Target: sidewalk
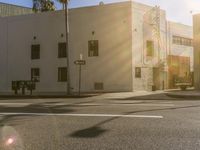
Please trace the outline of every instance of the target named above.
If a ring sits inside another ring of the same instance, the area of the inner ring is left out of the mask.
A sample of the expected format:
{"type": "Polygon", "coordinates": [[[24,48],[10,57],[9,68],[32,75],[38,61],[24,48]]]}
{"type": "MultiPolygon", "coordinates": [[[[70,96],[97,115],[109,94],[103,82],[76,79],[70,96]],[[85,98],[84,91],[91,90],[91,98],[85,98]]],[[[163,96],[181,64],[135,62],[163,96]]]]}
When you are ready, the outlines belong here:
{"type": "Polygon", "coordinates": [[[200,100],[200,91],[196,91],[192,89],[190,89],[186,91],[182,91],[178,89],[173,89],[175,90],[156,91],[138,91],[130,92],[114,93],[110,93],[104,94],[94,97],[94,98],[99,100],[103,99],[108,100],[181,100],[200,100]]]}
{"type": "Polygon", "coordinates": [[[176,99],[174,98],[169,97],[165,94],[166,92],[164,91],[136,91],[132,92],[128,92],[114,93],[107,93],[94,97],[95,99],[100,100],[104,99],[107,100],[161,100],[176,99]]]}

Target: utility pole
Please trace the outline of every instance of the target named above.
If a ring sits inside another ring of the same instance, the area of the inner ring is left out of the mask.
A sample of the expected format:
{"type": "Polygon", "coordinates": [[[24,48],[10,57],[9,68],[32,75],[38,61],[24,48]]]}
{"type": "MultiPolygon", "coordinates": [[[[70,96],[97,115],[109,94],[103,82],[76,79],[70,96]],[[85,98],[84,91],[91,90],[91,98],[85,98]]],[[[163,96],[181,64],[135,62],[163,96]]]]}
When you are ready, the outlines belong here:
{"type": "Polygon", "coordinates": [[[69,16],[68,9],[68,4],[69,0],[66,0],[65,5],[65,18],[66,32],[66,50],[67,58],[66,56],[67,60],[67,95],[70,95],[71,94],[71,90],[70,77],[70,61],[69,46],[69,23],[68,14],[69,16]]]}

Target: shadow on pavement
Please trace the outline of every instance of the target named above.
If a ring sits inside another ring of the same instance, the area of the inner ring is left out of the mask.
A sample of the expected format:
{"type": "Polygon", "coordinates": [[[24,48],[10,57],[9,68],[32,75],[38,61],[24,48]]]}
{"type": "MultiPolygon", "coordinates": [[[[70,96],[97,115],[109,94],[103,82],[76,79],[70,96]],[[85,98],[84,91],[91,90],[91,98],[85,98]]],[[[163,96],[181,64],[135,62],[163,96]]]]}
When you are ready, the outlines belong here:
{"type": "Polygon", "coordinates": [[[7,113],[66,113],[73,112],[73,110],[69,108],[67,108],[67,105],[59,105],[53,106],[55,105],[49,105],[45,103],[39,103],[35,104],[31,104],[26,106],[16,107],[0,106],[0,112],[7,113]]]}
{"type": "Polygon", "coordinates": [[[190,105],[192,106],[188,106],[176,107],[165,108],[157,109],[153,109],[141,110],[137,111],[127,112],[125,115],[137,113],[148,112],[158,111],[169,110],[185,109],[190,108],[196,108],[200,107],[200,105],[190,105]]]}
{"type": "Polygon", "coordinates": [[[81,130],[79,130],[75,132],[70,135],[72,137],[87,138],[94,138],[99,136],[105,132],[107,131],[104,129],[99,128],[101,127],[95,126],[94,127],[88,128],[81,130]]]}
{"type": "Polygon", "coordinates": [[[168,93],[160,93],[158,94],[152,94],[141,96],[135,96],[123,98],[112,98],[108,100],[184,100],[181,98],[173,98],[166,95],[168,93]]]}
{"type": "MultiPolygon", "coordinates": [[[[95,138],[99,136],[108,131],[109,130],[103,129],[102,130],[101,126],[107,123],[120,118],[122,117],[113,117],[108,119],[107,119],[94,125],[91,127],[84,129],[76,131],[71,134],[70,133],[70,137],[83,138],[95,138]]],[[[191,108],[196,108],[200,107],[200,105],[191,105],[191,106],[175,107],[159,109],[151,109],[135,111],[127,112],[122,115],[132,115],[136,113],[149,112],[157,111],[168,110],[184,109],[191,108]]]]}
{"type": "MultiPolygon", "coordinates": [[[[89,103],[92,101],[87,101],[85,102],[78,102],[70,104],[63,104],[59,102],[47,102],[35,103],[23,106],[16,107],[12,106],[0,106],[0,126],[3,126],[8,123],[12,121],[12,124],[13,126],[17,124],[18,122],[21,123],[25,122],[28,119],[32,119],[28,117],[35,117],[42,116],[43,113],[47,113],[52,114],[56,113],[59,114],[66,113],[70,113],[75,112],[75,111],[74,107],[78,107],[75,105],[80,104],[85,104],[89,103]],[[9,114],[6,114],[7,113],[9,114]],[[17,114],[18,113],[20,114],[17,114]],[[36,114],[33,114],[34,113],[36,114]]],[[[85,107],[87,106],[88,108],[89,104],[88,106],[86,105],[85,107]]]]}

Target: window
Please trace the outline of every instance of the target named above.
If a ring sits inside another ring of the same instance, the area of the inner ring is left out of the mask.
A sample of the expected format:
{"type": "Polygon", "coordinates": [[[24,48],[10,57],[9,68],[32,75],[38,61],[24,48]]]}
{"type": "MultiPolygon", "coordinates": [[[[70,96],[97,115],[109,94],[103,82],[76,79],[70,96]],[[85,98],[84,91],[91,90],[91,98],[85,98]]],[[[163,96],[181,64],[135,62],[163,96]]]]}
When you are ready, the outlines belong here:
{"type": "Polygon", "coordinates": [[[88,42],[88,56],[90,57],[94,57],[99,55],[99,51],[98,53],[99,49],[99,47],[98,40],[92,40],[88,42]]]}
{"type": "Polygon", "coordinates": [[[94,89],[97,90],[103,90],[104,88],[104,86],[102,82],[98,82],[94,83],[94,89]]]}
{"type": "Polygon", "coordinates": [[[180,37],[178,36],[173,36],[173,44],[181,45],[188,46],[193,46],[193,40],[189,38],[180,37]]]}
{"type": "Polygon", "coordinates": [[[40,80],[40,69],[38,68],[31,68],[31,80],[37,82],[41,81],[40,80]]]}
{"type": "Polygon", "coordinates": [[[31,59],[40,59],[40,45],[32,45],[31,48],[31,59]]]}
{"type": "Polygon", "coordinates": [[[141,68],[140,67],[136,67],[135,70],[135,78],[141,78],[141,68]]]}
{"type": "Polygon", "coordinates": [[[189,43],[188,44],[189,40],[185,38],[182,38],[182,45],[188,45],[189,43]]]}
{"type": "Polygon", "coordinates": [[[66,43],[58,43],[58,58],[63,58],[67,57],[66,48],[66,43]]]}
{"type": "Polygon", "coordinates": [[[147,41],[147,46],[146,44],[147,48],[147,56],[151,56],[151,58],[154,54],[154,42],[152,41],[147,41]]]}
{"type": "Polygon", "coordinates": [[[58,68],[58,81],[61,82],[66,82],[67,80],[67,68],[65,67],[62,67],[58,68]]]}
{"type": "Polygon", "coordinates": [[[181,37],[175,36],[173,36],[173,43],[178,45],[182,45],[182,41],[181,37]]]}

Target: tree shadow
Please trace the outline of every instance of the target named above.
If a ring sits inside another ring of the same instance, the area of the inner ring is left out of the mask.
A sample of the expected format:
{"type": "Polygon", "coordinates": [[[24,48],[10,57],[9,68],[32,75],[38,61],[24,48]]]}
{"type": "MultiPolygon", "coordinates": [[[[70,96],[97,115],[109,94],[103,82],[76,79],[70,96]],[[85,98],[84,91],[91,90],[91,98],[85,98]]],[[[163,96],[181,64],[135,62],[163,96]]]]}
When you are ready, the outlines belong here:
{"type": "Polygon", "coordinates": [[[14,125],[17,125],[17,123],[22,123],[29,119],[29,120],[33,119],[29,117],[34,117],[43,116],[43,114],[60,114],[71,113],[76,111],[74,107],[93,107],[93,105],[89,105],[86,104],[92,102],[94,101],[86,101],[84,102],[77,102],[70,104],[62,104],[62,102],[47,102],[33,103],[28,105],[16,107],[10,106],[0,106],[0,126],[2,126],[7,123],[14,125]],[[78,104],[85,104],[87,105],[85,105],[81,106],[78,106],[78,104]],[[2,111],[2,116],[1,114],[2,111]],[[9,114],[6,114],[7,113],[9,114]]]}
{"type": "Polygon", "coordinates": [[[4,126],[6,124],[12,124],[12,126],[19,124],[17,123],[22,123],[28,120],[28,119],[30,120],[33,118],[31,117],[36,117],[41,116],[36,114],[35,115],[32,113],[37,113],[42,115],[44,113],[67,113],[74,112],[75,110],[71,108],[70,108],[66,105],[54,105],[55,103],[52,105],[51,106],[49,102],[42,102],[44,103],[39,103],[31,104],[24,106],[17,107],[9,106],[0,106],[0,113],[1,117],[0,122],[0,126],[4,126]],[[1,114],[2,111],[2,116],[1,114]],[[9,114],[6,114],[7,113],[9,114]]]}
{"type": "Polygon", "coordinates": [[[25,122],[29,119],[30,121],[31,118],[29,117],[34,117],[34,115],[3,115],[2,117],[1,115],[0,123],[0,127],[3,127],[8,125],[11,126],[15,126],[19,124],[21,122],[25,122]]]}
{"type": "Polygon", "coordinates": [[[112,104],[121,105],[127,105],[131,104],[129,105],[136,104],[134,105],[140,104],[168,104],[164,102],[170,102],[167,100],[160,101],[160,103],[158,101],[154,100],[150,101],[140,101],[136,102],[138,101],[134,102],[136,101],[132,102],[112,102],[112,104]]]}
{"type": "Polygon", "coordinates": [[[109,98],[109,100],[183,100],[183,98],[175,98],[168,96],[167,97],[167,93],[152,93],[154,94],[150,94],[141,96],[132,96],[124,98],[109,98]]]}
{"type": "Polygon", "coordinates": [[[99,136],[108,130],[102,129],[102,128],[97,126],[93,126],[93,127],[88,128],[80,130],[79,130],[75,132],[70,135],[72,137],[87,138],[94,138],[99,136]]]}
{"type": "Polygon", "coordinates": [[[70,108],[67,107],[67,105],[58,105],[54,106],[52,105],[48,105],[44,103],[38,103],[36,104],[32,104],[25,106],[16,107],[6,106],[0,106],[0,112],[7,113],[66,113],[73,112],[74,110],[70,108]]]}

